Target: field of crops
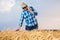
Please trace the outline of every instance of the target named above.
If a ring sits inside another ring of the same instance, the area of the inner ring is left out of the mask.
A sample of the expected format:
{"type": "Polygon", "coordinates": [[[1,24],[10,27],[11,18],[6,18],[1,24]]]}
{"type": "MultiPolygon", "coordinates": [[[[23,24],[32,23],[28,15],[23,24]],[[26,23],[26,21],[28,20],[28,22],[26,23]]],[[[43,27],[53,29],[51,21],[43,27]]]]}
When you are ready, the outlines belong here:
{"type": "Polygon", "coordinates": [[[0,40],[60,40],[60,31],[47,30],[35,30],[29,31],[23,30],[19,31],[7,30],[8,31],[4,31],[0,32],[0,40]]]}

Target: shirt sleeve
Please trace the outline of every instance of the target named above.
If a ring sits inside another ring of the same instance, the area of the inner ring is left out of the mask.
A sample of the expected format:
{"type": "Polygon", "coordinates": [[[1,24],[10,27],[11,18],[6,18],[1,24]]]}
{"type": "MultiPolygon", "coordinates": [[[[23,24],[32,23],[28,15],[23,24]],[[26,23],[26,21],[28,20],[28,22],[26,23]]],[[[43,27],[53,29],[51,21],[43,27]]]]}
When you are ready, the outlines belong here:
{"type": "Polygon", "coordinates": [[[19,26],[22,27],[23,22],[24,18],[24,16],[22,12],[20,18],[19,26]]]}
{"type": "Polygon", "coordinates": [[[34,15],[37,16],[38,14],[38,13],[31,5],[30,9],[31,8],[33,12],[34,10],[34,15]]]}

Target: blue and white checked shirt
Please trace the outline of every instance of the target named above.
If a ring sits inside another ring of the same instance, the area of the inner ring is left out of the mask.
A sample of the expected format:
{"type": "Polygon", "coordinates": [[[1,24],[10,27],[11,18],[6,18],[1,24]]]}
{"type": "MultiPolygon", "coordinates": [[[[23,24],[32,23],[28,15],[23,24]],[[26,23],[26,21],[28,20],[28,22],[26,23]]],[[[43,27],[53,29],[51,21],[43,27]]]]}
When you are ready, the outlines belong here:
{"type": "Polygon", "coordinates": [[[22,25],[25,18],[26,26],[35,26],[33,25],[38,24],[37,21],[38,20],[34,17],[38,15],[36,14],[38,14],[32,6],[30,6],[31,10],[34,11],[34,14],[33,14],[30,12],[26,10],[23,10],[23,13],[22,11],[19,24],[22,28],[22,25]]]}

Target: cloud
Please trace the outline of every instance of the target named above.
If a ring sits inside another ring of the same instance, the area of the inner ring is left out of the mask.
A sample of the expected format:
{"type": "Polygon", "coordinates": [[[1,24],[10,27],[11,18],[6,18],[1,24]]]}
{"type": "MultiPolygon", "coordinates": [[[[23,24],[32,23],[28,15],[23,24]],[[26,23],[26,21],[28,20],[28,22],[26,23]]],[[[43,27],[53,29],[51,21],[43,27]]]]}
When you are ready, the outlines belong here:
{"type": "Polygon", "coordinates": [[[10,11],[11,9],[15,4],[15,0],[0,0],[0,12],[10,11]]]}

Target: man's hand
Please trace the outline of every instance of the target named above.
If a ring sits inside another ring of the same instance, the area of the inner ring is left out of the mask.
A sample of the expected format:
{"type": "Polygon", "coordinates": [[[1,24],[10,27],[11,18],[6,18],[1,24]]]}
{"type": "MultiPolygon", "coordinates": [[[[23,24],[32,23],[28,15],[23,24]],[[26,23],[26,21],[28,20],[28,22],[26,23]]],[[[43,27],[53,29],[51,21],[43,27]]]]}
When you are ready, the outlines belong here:
{"type": "Polygon", "coordinates": [[[17,31],[19,31],[21,29],[20,25],[16,30],[17,31]]]}

